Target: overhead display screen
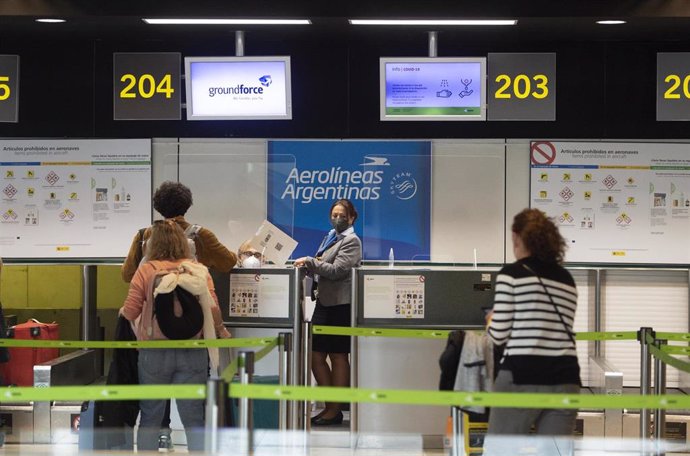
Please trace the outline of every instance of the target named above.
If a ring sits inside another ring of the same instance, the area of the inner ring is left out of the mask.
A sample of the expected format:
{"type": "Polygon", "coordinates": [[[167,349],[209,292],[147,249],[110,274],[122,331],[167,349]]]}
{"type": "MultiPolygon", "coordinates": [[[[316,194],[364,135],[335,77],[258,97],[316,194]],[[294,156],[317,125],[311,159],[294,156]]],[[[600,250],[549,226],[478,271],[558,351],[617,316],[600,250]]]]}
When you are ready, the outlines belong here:
{"type": "Polygon", "coordinates": [[[381,121],[468,120],[486,120],[486,58],[380,58],[380,117],[381,121]]]}
{"type": "Polygon", "coordinates": [[[215,120],[292,119],[291,101],[290,56],[277,57],[185,57],[187,120],[215,120]]]}

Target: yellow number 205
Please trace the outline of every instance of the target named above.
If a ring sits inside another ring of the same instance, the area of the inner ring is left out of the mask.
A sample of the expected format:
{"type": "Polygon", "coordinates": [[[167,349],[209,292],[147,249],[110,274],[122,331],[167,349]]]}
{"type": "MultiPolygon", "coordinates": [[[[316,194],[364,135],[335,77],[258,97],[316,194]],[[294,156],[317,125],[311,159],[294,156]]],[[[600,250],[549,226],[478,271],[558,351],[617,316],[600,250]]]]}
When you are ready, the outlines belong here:
{"type": "Polygon", "coordinates": [[[547,76],[542,74],[536,74],[530,79],[526,74],[519,74],[513,79],[509,76],[505,74],[501,74],[496,77],[495,82],[504,84],[495,92],[495,98],[500,99],[510,99],[513,95],[519,99],[525,99],[531,96],[537,99],[543,99],[547,97],[549,93],[547,76]],[[532,80],[535,84],[535,90],[532,92],[532,80]],[[512,85],[512,94],[510,89],[512,85]]]}
{"type": "MultiPolygon", "coordinates": [[[[681,97],[680,93],[676,93],[676,90],[680,87],[681,83],[681,76],[674,74],[669,74],[663,81],[667,83],[671,83],[671,86],[665,91],[664,95],[664,99],[680,99],[681,97]]],[[[690,99],[690,75],[686,75],[682,80],[682,89],[684,97],[690,99]]]]}
{"type": "Polygon", "coordinates": [[[11,94],[11,90],[8,84],[5,84],[5,82],[9,82],[9,77],[5,76],[0,76],[0,101],[3,101],[9,98],[11,94]]]}
{"type": "Polygon", "coordinates": [[[155,78],[149,74],[143,74],[138,78],[132,74],[125,74],[121,77],[120,81],[126,84],[120,93],[120,98],[135,98],[139,96],[146,99],[151,98],[158,93],[164,94],[166,98],[171,98],[174,89],[172,88],[171,75],[169,74],[164,75],[160,82],[156,83],[155,78]]]}

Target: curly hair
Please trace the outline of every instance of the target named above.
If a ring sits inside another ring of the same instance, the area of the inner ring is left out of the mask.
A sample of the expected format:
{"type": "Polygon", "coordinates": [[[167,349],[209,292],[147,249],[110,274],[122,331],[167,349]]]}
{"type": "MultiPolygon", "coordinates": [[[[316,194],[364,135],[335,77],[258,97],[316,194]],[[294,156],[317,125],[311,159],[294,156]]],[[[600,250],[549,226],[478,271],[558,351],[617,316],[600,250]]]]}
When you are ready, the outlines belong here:
{"type": "Polygon", "coordinates": [[[193,203],[192,194],[190,189],[179,182],[167,181],[161,184],[159,188],[155,191],[153,198],[154,209],[166,218],[171,218],[185,214],[193,203]]]}
{"type": "Polygon", "coordinates": [[[357,220],[358,214],[353,204],[350,200],[346,199],[339,199],[333,203],[328,214],[332,214],[334,208],[339,205],[345,209],[348,220],[351,216],[353,219],[353,223],[357,220]]]}
{"type": "Polygon", "coordinates": [[[151,227],[151,234],[146,243],[146,254],[149,260],[174,260],[186,258],[191,258],[191,254],[188,240],[181,227],[173,221],[165,220],[156,220],[151,227]]]}
{"type": "Polygon", "coordinates": [[[567,248],[565,240],[561,235],[557,227],[551,219],[547,217],[545,213],[537,209],[525,209],[514,217],[512,228],[513,232],[518,235],[531,255],[544,262],[551,263],[562,263],[564,258],[566,248],[567,248]]]}

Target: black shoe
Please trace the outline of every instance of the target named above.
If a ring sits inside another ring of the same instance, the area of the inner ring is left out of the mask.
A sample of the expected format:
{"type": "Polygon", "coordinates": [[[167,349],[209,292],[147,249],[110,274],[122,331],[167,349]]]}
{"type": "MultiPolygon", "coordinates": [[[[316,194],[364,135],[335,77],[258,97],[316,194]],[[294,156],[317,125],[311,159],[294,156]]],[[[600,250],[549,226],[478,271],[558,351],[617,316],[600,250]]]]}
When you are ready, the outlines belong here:
{"type": "Polygon", "coordinates": [[[325,414],[326,410],[324,409],[319,413],[311,418],[311,423],[312,425],[318,420],[325,414]]]}
{"type": "Polygon", "coordinates": [[[332,418],[328,419],[322,417],[318,417],[318,418],[312,421],[312,425],[317,426],[323,426],[338,425],[342,424],[343,420],[343,414],[339,411],[337,415],[332,418]]]}

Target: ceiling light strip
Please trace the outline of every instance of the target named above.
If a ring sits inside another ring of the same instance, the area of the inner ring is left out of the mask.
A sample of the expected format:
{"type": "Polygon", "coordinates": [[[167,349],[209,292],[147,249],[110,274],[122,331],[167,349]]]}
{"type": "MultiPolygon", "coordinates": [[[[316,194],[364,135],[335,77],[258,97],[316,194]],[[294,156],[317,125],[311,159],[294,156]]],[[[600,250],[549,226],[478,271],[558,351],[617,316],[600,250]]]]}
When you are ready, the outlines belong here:
{"type": "Polygon", "coordinates": [[[389,20],[375,19],[371,20],[359,19],[349,19],[349,23],[352,25],[374,25],[397,26],[413,26],[417,25],[430,26],[495,26],[516,25],[518,21],[513,19],[507,20],[389,20]]]}
{"type": "Polygon", "coordinates": [[[307,19],[233,19],[211,18],[204,19],[202,18],[194,19],[172,18],[162,19],[148,18],[144,18],[143,21],[152,25],[310,25],[311,21],[307,19]]]}

